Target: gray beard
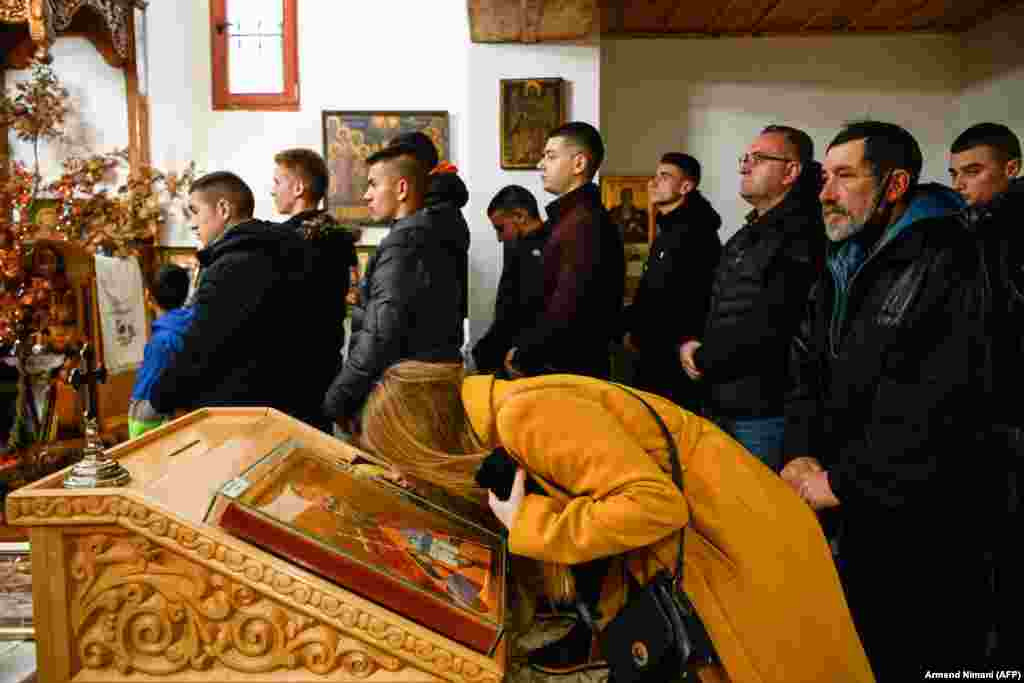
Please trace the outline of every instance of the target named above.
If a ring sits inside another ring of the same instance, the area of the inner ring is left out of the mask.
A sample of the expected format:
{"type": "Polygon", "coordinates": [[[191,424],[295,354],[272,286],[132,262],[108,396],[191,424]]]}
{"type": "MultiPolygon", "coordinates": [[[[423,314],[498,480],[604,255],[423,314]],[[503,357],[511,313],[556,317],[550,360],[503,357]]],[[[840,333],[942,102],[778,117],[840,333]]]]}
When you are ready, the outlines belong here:
{"type": "Polygon", "coordinates": [[[859,223],[851,222],[845,225],[832,227],[826,224],[825,228],[828,239],[832,242],[841,242],[846,240],[862,231],[867,223],[861,222],[859,223]]]}

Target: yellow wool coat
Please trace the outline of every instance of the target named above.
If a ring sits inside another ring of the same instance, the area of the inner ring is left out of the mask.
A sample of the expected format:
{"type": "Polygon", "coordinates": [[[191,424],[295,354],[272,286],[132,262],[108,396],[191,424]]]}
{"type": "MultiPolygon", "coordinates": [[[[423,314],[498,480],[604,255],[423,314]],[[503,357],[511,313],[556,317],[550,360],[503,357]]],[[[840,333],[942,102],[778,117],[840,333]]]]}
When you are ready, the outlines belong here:
{"type": "MultiPolygon", "coordinates": [[[[739,683],[785,683],[868,682],[874,680],[843,595],[830,551],[814,513],[778,476],[711,423],[653,394],[636,391],[659,413],[674,438],[684,471],[684,494],[674,485],[663,432],[645,406],[618,386],[599,380],[571,375],[555,375],[505,382],[485,375],[466,378],[462,391],[465,408],[478,435],[491,446],[502,445],[551,495],[526,495],[509,534],[510,553],[548,562],[577,564],[601,557],[620,556],[634,577],[642,584],[660,568],[674,570],[678,547],[678,530],[685,527],[684,586],[712,637],[723,667],[700,672],[703,680],[727,680],[739,683]]],[[[621,562],[609,571],[600,607],[608,620],[626,600],[621,562]]]]}

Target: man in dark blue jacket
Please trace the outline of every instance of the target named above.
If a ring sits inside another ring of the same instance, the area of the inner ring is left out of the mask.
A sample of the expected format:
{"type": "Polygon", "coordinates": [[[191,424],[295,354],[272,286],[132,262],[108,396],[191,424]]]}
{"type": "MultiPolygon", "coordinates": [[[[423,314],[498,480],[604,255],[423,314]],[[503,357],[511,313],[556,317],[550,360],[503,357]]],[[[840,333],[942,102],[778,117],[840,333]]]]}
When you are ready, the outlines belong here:
{"type": "Polygon", "coordinates": [[[550,231],[540,217],[536,200],[530,191],[518,185],[510,185],[501,189],[492,199],[486,212],[495,229],[498,239],[503,245],[503,268],[497,291],[493,324],[472,349],[477,371],[490,372],[503,371],[504,358],[510,349],[516,346],[520,332],[533,326],[543,309],[543,250],[550,231]]]}
{"type": "Polygon", "coordinates": [[[305,338],[322,339],[326,316],[300,321],[289,320],[288,311],[294,310],[295,302],[320,297],[311,277],[312,253],[307,242],[295,233],[252,218],[255,198],[246,183],[232,172],[214,172],[198,179],[191,185],[189,208],[202,248],[197,255],[201,268],[198,286],[192,301],[193,321],[182,341],[182,347],[152,387],[151,403],[159,413],[213,406],[269,406],[316,425],[320,421],[319,396],[295,383],[295,377],[309,377],[330,372],[330,359],[304,348],[305,338]]]}
{"type": "Polygon", "coordinates": [[[626,334],[623,340],[624,347],[634,354],[634,385],[666,397],[683,407],[695,411],[702,407],[700,391],[702,386],[685,375],[679,361],[678,348],[684,341],[701,338],[707,315],[712,281],[721,251],[721,242],[717,234],[722,219],[698,189],[701,178],[701,167],[696,158],[686,154],[671,152],[662,156],[650,185],[649,192],[657,212],[658,235],[651,245],[641,281],[631,304],[625,311],[626,334]]]}
{"type": "Polygon", "coordinates": [[[368,158],[368,187],[364,196],[373,219],[391,221],[390,233],[383,239],[368,264],[352,316],[352,334],[345,364],[324,396],[324,412],[349,434],[358,431],[358,415],[375,382],[388,366],[405,359],[458,362],[462,361],[464,281],[457,274],[468,247],[468,236],[449,216],[447,207],[425,206],[428,178],[427,168],[418,160],[415,148],[401,144],[387,147],[368,158]]]}

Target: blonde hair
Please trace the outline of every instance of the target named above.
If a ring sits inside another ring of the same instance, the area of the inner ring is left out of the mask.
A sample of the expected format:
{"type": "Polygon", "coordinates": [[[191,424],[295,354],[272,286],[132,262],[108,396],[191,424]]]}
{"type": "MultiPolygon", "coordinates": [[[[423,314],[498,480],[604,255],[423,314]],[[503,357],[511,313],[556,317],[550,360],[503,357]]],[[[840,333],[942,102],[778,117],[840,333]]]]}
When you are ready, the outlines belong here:
{"type": "Polygon", "coordinates": [[[461,389],[465,374],[461,364],[403,361],[388,368],[369,397],[363,412],[361,440],[364,446],[382,460],[404,475],[436,485],[448,491],[478,502],[486,501],[485,492],[475,484],[475,473],[489,452],[474,430],[462,402],[461,389]]]}

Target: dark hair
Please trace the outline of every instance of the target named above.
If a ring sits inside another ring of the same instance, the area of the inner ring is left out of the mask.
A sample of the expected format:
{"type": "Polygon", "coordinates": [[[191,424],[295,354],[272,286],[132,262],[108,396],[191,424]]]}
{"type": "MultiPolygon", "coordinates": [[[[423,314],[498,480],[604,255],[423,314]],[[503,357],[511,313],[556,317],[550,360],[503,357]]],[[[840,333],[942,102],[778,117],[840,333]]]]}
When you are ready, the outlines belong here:
{"type": "Polygon", "coordinates": [[[883,178],[895,170],[902,169],[909,173],[910,179],[907,192],[907,197],[916,189],[923,164],[923,157],[917,141],[907,130],[895,124],[868,120],[846,124],[829,145],[827,149],[858,140],[865,140],[864,158],[868,163],[876,180],[881,182],[883,178]]]}
{"type": "Polygon", "coordinates": [[[673,165],[680,169],[685,176],[693,181],[695,187],[699,186],[701,178],[701,166],[698,160],[692,156],[684,153],[674,152],[669,152],[662,155],[660,163],[673,165]]]}
{"type": "Polygon", "coordinates": [[[592,178],[600,167],[603,161],[605,152],[603,143],[599,132],[591,125],[584,122],[574,121],[563,125],[553,130],[548,134],[547,139],[558,137],[564,138],[574,145],[583,149],[589,157],[587,168],[588,177],[592,178]]]}
{"type": "Polygon", "coordinates": [[[253,193],[249,186],[236,174],[226,171],[220,171],[207,174],[192,182],[189,193],[202,193],[208,203],[215,203],[221,199],[225,199],[238,214],[237,218],[244,219],[251,218],[255,208],[255,201],[253,193]]]}
{"type": "Polygon", "coordinates": [[[958,136],[949,150],[954,154],[963,152],[979,146],[989,146],[996,152],[1002,162],[1021,158],[1021,146],[1018,137],[1005,125],[994,123],[981,123],[970,127],[958,136]]]}
{"type": "Polygon", "coordinates": [[[181,307],[185,303],[190,285],[189,273],[186,269],[174,264],[168,264],[162,266],[157,273],[150,289],[151,296],[160,307],[166,311],[181,307]]]}
{"type": "Polygon", "coordinates": [[[804,131],[793,127],[782,125],[772,124],[764,128],[761,133],[766,134],[776,133],[784,136],[788,144],[792,146],[796,152],[798,161],[805,165],[814,160],[814,143],[808,134],[804,131]]]}
{"type": "Polygon", "coordinates": [[[502,188],[492,199],[487,209],[488,216],[492,215],[497,212],[502,212],[520,209],[525,210],[531,218],[540,219],[538,205],[536,199],[530,191],[520,185],[509,185],[502,188]]]}
{"type": "Polygon", "coordinates": [[[274,156],[274,162],[286,168],[291,172],[299,176],[304,183],[311,199],[315,202],[319,202],[326,193],[328,181],[328,169],[322,156],[313,150],[304,148],[295,148],[282,151],[274,156]]]}
{"type": "Polygon", "coordinates": [[[429,136],[422,132],[418,131],[404,133],[399,135],[390,141],[389,146],[405,146],[414,150],[413,154],[426,168],[428,172],[434,169],[440,161],[438,151],[436,146],[429,136]]]}
{"type": "Polygon", "coordinates": [[[417,191],[424,192],[426,185],[426,181],[429,171],[417,156],[417,151],[413,146],[402,144],[394,144],[380,150],[369,157],[366,161],[367,169],[379,163],[392,163],[400,177],[406,178],[417,191]]]}

